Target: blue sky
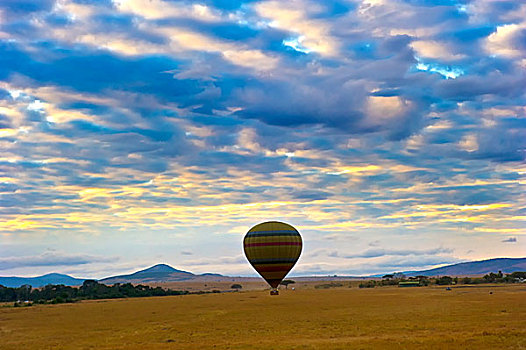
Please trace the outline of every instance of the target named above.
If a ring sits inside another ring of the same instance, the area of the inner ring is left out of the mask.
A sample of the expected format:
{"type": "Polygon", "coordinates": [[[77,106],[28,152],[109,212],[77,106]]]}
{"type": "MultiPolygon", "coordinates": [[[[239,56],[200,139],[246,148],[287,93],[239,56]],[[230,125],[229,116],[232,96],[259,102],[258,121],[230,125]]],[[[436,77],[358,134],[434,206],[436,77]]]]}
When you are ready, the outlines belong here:
{"type": "Polygon", "coordinates": [[[243,257],[241,239],[251,226],[266,220],[281,220],[296,226],[304,237],[304,250],[294,274],[366,274],[429,268],[457,262],[497,257],[523,257],[525,252],[526,46],[526,4],[522,1],[375,0],[355,1],[225,1],[99,0],[0,1],[0,275],[33,275],[55,271],[82,277],[101,277],[131,271],[161,262],[196,273],[213,272],[246,276],[254,273],[243,257]]]}

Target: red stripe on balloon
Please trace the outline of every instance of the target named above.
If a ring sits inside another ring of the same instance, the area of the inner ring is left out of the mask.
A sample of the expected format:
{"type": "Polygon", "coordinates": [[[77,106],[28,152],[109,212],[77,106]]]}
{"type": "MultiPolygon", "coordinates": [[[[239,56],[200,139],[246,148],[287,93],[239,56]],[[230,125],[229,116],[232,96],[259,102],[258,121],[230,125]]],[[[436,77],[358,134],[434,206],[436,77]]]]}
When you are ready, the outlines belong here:
{"type": "Polygon", "coordinates": [[[267,246],[288,246],[286,245],[293,246],[301,246],[302,243],[300,242],[268,242],[266,243],[251,243],[245,244],[245,247],[267,246]]]}
{"type": "Polygon", "coordinates": [[[288,265],[268,266],[260,266],[256,265],[254,266],[258,272],[281,272],[279,271],[287,272],[290,270],[293,265],[294,264],[288,264],[288,265]]]}

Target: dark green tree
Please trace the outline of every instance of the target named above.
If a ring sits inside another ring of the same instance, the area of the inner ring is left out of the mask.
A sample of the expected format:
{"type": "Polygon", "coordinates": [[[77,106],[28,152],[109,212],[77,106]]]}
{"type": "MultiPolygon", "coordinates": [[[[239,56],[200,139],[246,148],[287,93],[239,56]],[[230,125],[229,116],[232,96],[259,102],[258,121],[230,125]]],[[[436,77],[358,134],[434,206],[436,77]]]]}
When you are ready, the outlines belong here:
{"type": "Polygon", "coordinates": [[[453,281],[453,278],[449,276],[443,276],[436,279],[436,284],[439,285],[451,285],[453,281]]]}
{"type": "Polygon", "coordinates": [[[238,284],[232,284],[230,288],[233,289],[237,290],[242,289],[242,285],[238,284]]]}
{"type": "Polygon", "coordinates": [[[288,289],[288,285],[290,284],[294,284],[296,282],[293,280],[285,279],[287,280],[283,280],[280,284],[280,285],[284,285],[286,288],[287,289],[288,289]]]}

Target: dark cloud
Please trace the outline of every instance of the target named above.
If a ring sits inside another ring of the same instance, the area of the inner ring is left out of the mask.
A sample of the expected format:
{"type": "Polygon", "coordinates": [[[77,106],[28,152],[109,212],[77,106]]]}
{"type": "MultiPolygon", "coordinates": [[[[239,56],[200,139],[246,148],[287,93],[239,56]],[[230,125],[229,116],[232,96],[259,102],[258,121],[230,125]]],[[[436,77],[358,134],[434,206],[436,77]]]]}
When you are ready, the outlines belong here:
{"type": "Polygon", "coordinates": [[[342,254],[338,252],[333,252],[328,256],[335,257],[340,257],[348,259],[363,258],[376,258],[386,256],[419,256],[443,254],[449,254],[453,252],[453,250],[448,248],[438,248],[422,250],[408,249],[407,250],[401,249],[388,249],[377,248],[373,249],[369,249],[361,253],[357,254],[342,254]]]}
{"type": "Polygon", "coordinates": [[[493,72],[485,76],[467,76],[449,80],[443,80],[436,85],[438,95],[444,98],[459,101],[473,100],[484,95],[493,95],[505,97],[517,97],[523,94],[523,87],[526,82],[526,76],[512,74],[508,76],[503,76],[497,72],[493,72]]]}
{"type": "MultiPolygon", "coordinates": [[[[443,265],[464,262],[461,259],[450,257],[431,256],[425,257],[418,256],[416,257],[393,258],[386,260],[380,261],[373,263],[360,263],[359,266],[341,267],[338,270],[338,275],[366,275],[381,274],[405,271],[416,271],[428,269],[443,265]]],[[[334,275],[335,272],[334,267],[321,264],[314,265],[316,266],[309,265],[302,269],[298,266],[292,273],[296,275],[334,275]]]]}
{"type": "Polygon", "coordinates": [[[458,4],[458,0],[430,0],[432,1],[424,0],[402,0],[405,2],[412,5],[419,6],[431,7],[440,6],[454,6],[458,4]]]}
{"type": "Polygon", "coordinates": [[[247,259],[243,256],[239,255],[237,256],[219,257],[212,259],[202,258],[204,259],[189,261],[185,262],[186,265],[191,266],[199,266],[204,265],[202,266],[211,265],[233,265],[242,263],[246,263],[247,259]]]}
{"type": "Polygon", "coordinates": [[[369,242],[369,244],[367,244],[371,247],[376,247],[380,245],[380,241],[378,240],[374,240],[376,241],[369,242]]]}
{"type": "Polygon", "coordinates": [[[453,257],[430,256],[426,257],[415,257],[396,259],[391,259],[382,263],[375,265],[377,271],[380,270],[390,272],[388,271],[405,270],[411,269],[412,270],[422,270],[433,267],[439,265],[453,264],[458,263],[464,260],[456,258],[453,257]]]}
{"type": "Polygon", "coordinates": [[[71,266],[98,263],[110,263],[119,260],[115,257],[106,257],[83,254],[68,254],[63,252],[51,251],[46,252],[35,256],[27,256],[5,257],[0,258],[0,270],[6,270],[15,268],[28,267],[57,266],[71,266]]]}
{"type": "Polygon", "coordinates": [[[0,129],[11,129],[12,125],[9,118],[7,116],[0,114],[0,129]]]}
{"type": "Polygon", "coordinates": [[[67,50],[56,47],[37,46],[33,49],[45,51],[47,55],[53,55],[46,62],[35,61],[17,45],[5,42],[0,44],[0,48],[3,52],[0,63],[0,78],[6,78],[11,77],[15,74],[20,74],[33,80],[33,84],[46,84],[57,85],[83,92],[100,93],[106,90],[109,94],[113,90],[155,95],[157,99],[167,101],[177,100],[180,96],[193,96],[201,91],[199,84],[190,80],[183,81],[177,80],[165,72],[177,67],[178,63],[171,58],[163,57],[151,57],[127,59],[87,48],[81,51],[67,50]]]}
{"type": "Polygon", "coordinates": [[[521,161],[526,159],[526,123],[522,123],[517,119],[517,125],[514,127],[505,122],[502,128],[495,128],[484,130],[478,134],[477,140],[478,142],[478,150],[469,155],[472,157],[477,158],[484,158],[496,161],[521,161]]]}
{"type": "Polygon", "coordinates": [[[19,189],[19,186],[15,185],[16,184],[4,183],[0,183],[0,192],[14,192],[19,189]]]}
{"type": "Polygon", "coordinates": [[[322,191],[317,191],[313,190],[311,191],[294,191],[292,194],[293,198],[299,199],[302,200],[309,200],[307,201],[314,200],[320,200],[327,199],[330,195],[330,193],[322,191]]]}
{"type": "Polygon", "coordinates": [[[42,0],[38,1],[14,0],[3,0],[1,6],[2,10],[6,11],[7,16],[12,16],[21,20],[21,17],[15,17],[16,16],[23,16],[32,14],[36,12],[51,11],[55,3],[55,0],[42,0]]]}

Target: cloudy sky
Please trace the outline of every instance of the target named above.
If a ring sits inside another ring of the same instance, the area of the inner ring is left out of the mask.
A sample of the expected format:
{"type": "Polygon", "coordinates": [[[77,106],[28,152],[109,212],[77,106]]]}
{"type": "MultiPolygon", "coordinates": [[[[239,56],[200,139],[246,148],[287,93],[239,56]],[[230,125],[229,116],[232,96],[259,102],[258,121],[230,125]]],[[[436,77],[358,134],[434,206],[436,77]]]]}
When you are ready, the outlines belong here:
{"type": "Polygon", "coordinates": [[[368,274],[428,268],[462,261],[526,255],[525,203],[526,101],[526,3],[522,1],[388,0],[265,1],[219,0],[185,1],[151,0],[0,0],[0,275],[34,275],[53,272],[96,278],[137,270],[161,262],[196,273],[255,274],[242,254],[242,238],[250,227],[265,220],[281,220],[296,226],[304,238],[304,250],[293,274],[368,274]]]}

